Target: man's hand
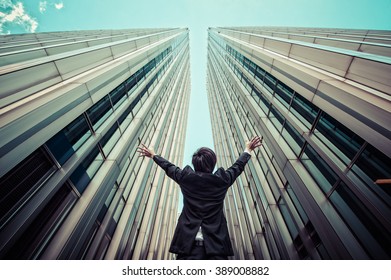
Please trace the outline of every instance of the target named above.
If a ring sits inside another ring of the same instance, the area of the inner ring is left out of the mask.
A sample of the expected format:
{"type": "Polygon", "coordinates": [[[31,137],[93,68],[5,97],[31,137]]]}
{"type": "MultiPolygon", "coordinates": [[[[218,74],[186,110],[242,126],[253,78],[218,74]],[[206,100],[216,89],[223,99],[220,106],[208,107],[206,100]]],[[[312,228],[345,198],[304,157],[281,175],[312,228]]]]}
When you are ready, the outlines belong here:
{"type": "Polygon", "coordinates": [[[144,156],[151,158],[153,158],[155,155],[155,153],[153,149],[152,148],[148,148],[148,147],[141,143],[142,147],[140,146],[139,145],[137,152],[140,153],[139,157],[146,157],[144,156]]]}
{"type": "Polygon", "coordinates": [[[256,136],[251,139],[251,140],[246,142],[246,150],[250,152],[251,152],[256,148],[262,145],[262,141],[263,137],[261,138],[258,136],[256,136]]]}

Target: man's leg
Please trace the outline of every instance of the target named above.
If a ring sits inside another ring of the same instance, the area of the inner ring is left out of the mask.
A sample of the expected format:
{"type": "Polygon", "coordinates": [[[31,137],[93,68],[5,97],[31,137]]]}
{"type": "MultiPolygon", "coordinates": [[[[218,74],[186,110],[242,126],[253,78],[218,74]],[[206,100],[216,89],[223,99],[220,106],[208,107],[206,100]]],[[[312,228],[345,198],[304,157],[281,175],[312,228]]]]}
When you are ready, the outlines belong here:
{"type": "Polygon", "coordinates": [[[176,259],[179,260],[203,260],[208,259],[205,251],[205,247],[201,243],[197,242],[196,241],[193,245],[189,255],[182,254],[178,254],[176,259]]]}

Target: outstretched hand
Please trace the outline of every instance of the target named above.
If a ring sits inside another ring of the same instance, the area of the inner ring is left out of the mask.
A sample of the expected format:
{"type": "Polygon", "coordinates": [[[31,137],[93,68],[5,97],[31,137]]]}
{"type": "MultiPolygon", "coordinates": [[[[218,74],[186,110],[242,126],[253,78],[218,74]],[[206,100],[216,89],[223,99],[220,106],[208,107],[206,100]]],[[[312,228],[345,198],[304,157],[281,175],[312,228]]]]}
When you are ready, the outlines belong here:
{"type": "Polygon", "coordinates": [[[138,148],[137,152],[140,153],[139,157],[146,157],[153,158],[155,155],[155,153],[153,149],[151,148],[149,148],[142,143],[141,142],[142,148],[140,145],[138,148]]]}
{"type": "Polygon", "coordinates": [[[256,136],[251,139],[251,140],[246,142],[246,147],[250,152],[254,150],[256,148],[262,145],[262,141],[263,137],[261,138],[258,136],[256,136]]]}

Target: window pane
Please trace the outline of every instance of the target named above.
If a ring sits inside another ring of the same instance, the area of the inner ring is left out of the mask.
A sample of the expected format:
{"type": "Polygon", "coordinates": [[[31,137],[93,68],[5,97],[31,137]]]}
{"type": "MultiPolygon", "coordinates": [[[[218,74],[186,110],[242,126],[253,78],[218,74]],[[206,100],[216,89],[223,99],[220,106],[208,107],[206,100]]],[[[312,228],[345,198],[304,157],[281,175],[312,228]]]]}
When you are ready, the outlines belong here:
{"type": "Polygon", "coordinates": [[[264,78],[265,72],[263,69],[257,66],[255,74],[255,77],[258,82],[262,84],[264,78]]]}
{"type": "Polygon", "coordinates": [[[323,191],[327,194],[336,181],[337,180],[337,176],[331,169],[327,164],[311,146],[308,144],[302,156],[301,160],[304,165],[323,191]]]}
{"type": "Polygon", "coordinates": [[[0,220],[3,225],[3,218],[9,217],[8,212],[12,213],[11,210],[17,208],[22,203],[26,201],[27,197],[36,191],[42,184],[56,169],[54,164],[52,164],[46,156],[42,149],[38,149],[13,168],[0,179],[0,220]]]}
{"type": "Polygon", "coordinates": [[[282,131],[282,135],[285,140],[297,156],[299,156],[300,152],[305,141],[303,137],[299,133],[287,120],[284,125],[284,127],[282,131]]]}
{"type": "Polygon", "coordinates": [[[75,186],[81,195],[82,194],[93,177],[103,162],[103,158],[99,151],[100,150],[96,147],[77,168],[70,177],[70,179],[75,186]]]}
{"type": "Polygon", "coordinates": [[[283,83],[279,81],[278,82],[275,92],[275,97],[279,100],[281,104],[288,108],[289,105],[293,96],[294,91],[289,87],[283,83]]]}
{"type": "Polygon", "coordinates": [[[319,109],[300,95],[296,93],[292,102],[291,107],[291,111],[307,128],[311,128],[312,124],[314,121],[318,113],[319,109]]]}
{"type": "Polygon", "coordinates": [[[308,216],[307,216],[296,195],[290,186],[288,185],[287,187],[287,191],[289,196],[291,199],[303,222],[305,224],[309,221],[308,216]]]}
{"type": "Polygon", "coordinates": [[[391,257],[391,235],[363,204],[345,184],[342,181],[329,198],[337,210],[341,215],[365,248],[374,259],[382,259],[391,257]]]}
{"type": "Polygon", "coordinates": [[[85,119],[83,114],[75,120],[45,143],[46,145],[54,156],[60,165],[63,165],[83,143],[91,136],[91,132],[85,119]]]}
{"type": "Polygon", "coordinates": [[[278,204],[280,211],[288,228],[290,234],[293,240],[294,239],[295,239],[298,234],[298,230],[296,224],[293,219],[283,198],[281,198],[278,204]]]}
{"type": "Polygon", "coordinates": [[[352,170],[357,177],[361,179],[362,183],[366,185],[369,189],[373,191],[382,199],[389,205],[391,205],[391,184],[375,184],[376,180],[381,179],[391,179],[391,159],[381,152],[372,146],[373,145],[368,144],[364,151],[361,154],[352,168],[352,170]]]}
{"type": "Polygon", "coordinates": [[[255,87],[253,87],[253,90],[254,92],[260,99],[259,105],[262,110],[263,110],[265,114],[268,114],[270,105],[270,103],[260,91],[255,87]]]}
{"type": "Polygon", "coordinates": [[[110,96],[114,109],[118,108],[118,107],[126,98],[127,97],[125,88],[124,84],[122,84],[119,86],[110,93],[110,96]]]}
{"type": "Polygon", "coordinates": [[[251,92],[252,85],[250,81],[244,73],[242,73],[242,80],[241,78],[242,83],[246,89],[250,92],[251,92]]]}
{"type": "Polygon", "coordinates": [[[87,113],[95,130],[109,117],[112,112],[112,109],[108,95],[104,97],[97,103],[87,111],[87,113]]]}
{"type": "Polygon", "coordinates": [[[142,68],[138,70],[135,74],[137,81],[138,84],[142,82],[145,78],[145,73],[143,68],[142,68]]]}
{"type": "Polygon", "coordinates": [[[133,92],[136,87],[135,87],[137,83],[136,77],[134,73],[125,83],[126,83],[126,87],[128,91],[129,94],[133,92]]]}
{"type": "Polygon", "coordinates": [[[7,254],[5,259],[35,259],[39,257],[59,227],[61,223],[75,203],[77,199],[77,195],[72,191],[68,184],[64,184],[54,195],[24,232],[7,254]]]}
{"type": "Polygon", "coordinates": [[[113,148],[117,142],[118,139],[120,138],[121,134],[119,130],[118,125],[115,123],[110,129],[102,138],[100,142],[101,145],[105,155],[107,157],[110,152],[113,148]]]}
{"type": "Polygon", "coordinates": [[[264,86],[272,93],[274,90],[275,85],[277,80],[276,79],[276,78],[267,72],[266,73],[264,81],[264,86]]]}
{"type": "Polygon", "coordinates": [[[315,135],[323,142],[337,155],[347,164],[351,161],[358,151],[364,142],[362,138],[357,135],[334,119],[327,114],[323,112],[314,132],[315,135]],[[343,156],[339,155],[341,151],[347,158],[347,159],[343,156]],[[328,141],[324,141],[325,137],[328,141]]]}
{"type": "Polygon", "coordinates": [[[146,74],[146,75],[155,67],[156,63],[155,64],[155,59],[152,59],[151,61],[147,63],[144,67],[144,71],[146,74]]]}
{"type": "Polygon", "coordinates": [[[281,132],[282,126],[284,122],[285,119],[284,118],[278,110],[273,105],[270,107],[270,111],[269,118],[271,120],[273,124],[276,128],[278,132],[281,132]]]}

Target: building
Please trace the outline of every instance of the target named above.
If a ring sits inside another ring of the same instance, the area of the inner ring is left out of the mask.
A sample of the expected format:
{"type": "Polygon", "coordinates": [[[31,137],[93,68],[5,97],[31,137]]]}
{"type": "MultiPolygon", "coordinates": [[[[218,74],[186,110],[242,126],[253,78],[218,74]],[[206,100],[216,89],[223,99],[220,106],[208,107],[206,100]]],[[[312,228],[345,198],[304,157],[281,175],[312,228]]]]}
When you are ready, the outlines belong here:
{"type": "Polygon", "coordinates": [[[208,28],[208,41],[207,87],[215,147],[220,164],[226,167],[232,163],[243,149],[245,140],[255,135],[263,135],[264,146],[257,150],[250,163],[227,196],[225,211],[235,252],[235,259],[391,259],[391,31],[294,28],[269,28],[247,27],[243,28],[208,28]]]}
{"type": "Polygon", "coordinates": [[[150,160],[138,157],[136,150],[141,142],[157,148],[157,152],[176,163],[182,163],[190,91],[189,30],[185,29],[147,29],[59,32],[1,36],[0,57],[0,259],[170,259],[175,257],[167,252],[177,220],[179,188],[172,187],[174,183],[150,160]]]}

